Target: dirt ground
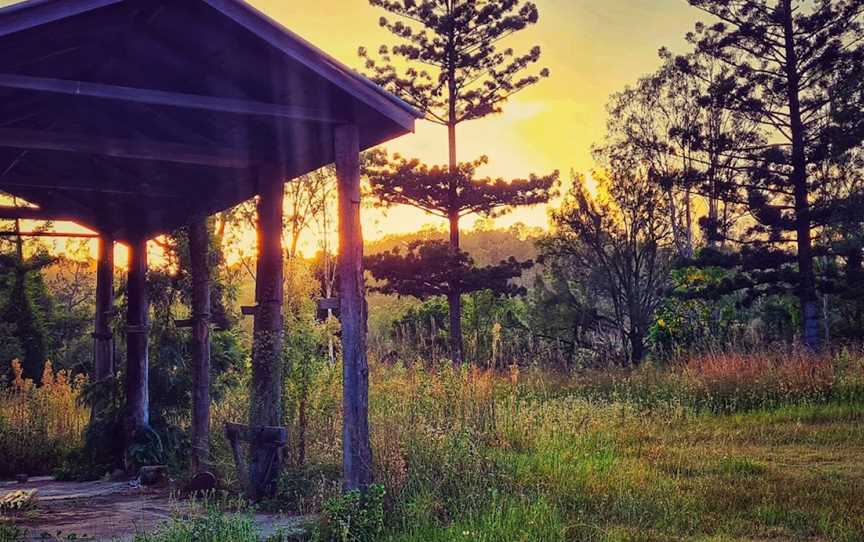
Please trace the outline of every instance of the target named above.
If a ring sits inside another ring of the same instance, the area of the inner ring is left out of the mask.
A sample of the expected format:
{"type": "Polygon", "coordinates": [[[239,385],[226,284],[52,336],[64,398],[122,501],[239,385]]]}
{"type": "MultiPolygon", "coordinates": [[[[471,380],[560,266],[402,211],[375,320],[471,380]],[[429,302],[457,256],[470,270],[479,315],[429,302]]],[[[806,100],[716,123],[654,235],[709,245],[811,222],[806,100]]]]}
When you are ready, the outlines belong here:
{"type": "MultiPolygon", "coordinates": [[[[59,482],[49,478],[35,478],[23,484],[12,482],[0,482],[0,498],[10,492],[22,490],[37,490],[35,506],[29,511],[16,515],[10,523],[27,531],[30,540],[86,540],[131,541],[137,533],[150,532],[176,514],[182,514],[190,509],[188,502],[173,498],[169,490],[142,488],[131,482],[59,482]]],[[[262,514],[257,514],[255,518],[265,536],[279,531],[288,532],[300,530],[308,518],[262,514]]]]}

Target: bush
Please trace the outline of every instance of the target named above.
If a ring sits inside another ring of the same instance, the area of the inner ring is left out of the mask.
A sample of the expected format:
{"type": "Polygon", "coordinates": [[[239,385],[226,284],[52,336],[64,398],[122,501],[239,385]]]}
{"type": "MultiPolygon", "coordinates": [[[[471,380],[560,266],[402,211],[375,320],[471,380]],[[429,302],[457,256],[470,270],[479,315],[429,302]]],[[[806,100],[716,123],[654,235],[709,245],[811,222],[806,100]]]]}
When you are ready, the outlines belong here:
{"type": "Polygon", "coordinates": [[[68,371],[62,370],[54,372],[51,362],[46,362],[43,370],[41,386],[23,377],[23,369],[19,361],[12,361],[13,380],[6,390],[0,389],[0,458],[0,477],[6,477],[21,473],[32,475],[48,474],[63,462],[69,453],[81,446],[90,414],[89,408],[80,404],[79,397],[86,380],[83,376],[72,378],[68,371]]]}
{"type": "Polygon", "coordinates": [[[323,510],[321,523],[314,537],[317,542],[376,542],[384,532],[384,498],[386,491],[382,485],[373,485],[365,492],[353,491],[329,499],[325,505],[323,510]]]}
{"type": "Polygon", "coordinates": [[[17,526],[0,523],[0,542],[20,542],[25,540],[27,536],[27,532],[17,526]]]}
{"type": "Polygon", "coordinates": [[[280,506],[288,510],[303,513],[318,512],[328,500],[340,491],[341,465],[335,464],[308,464],[299,467],[295,466],[285,467],[278,481],[276,499],[280,506]]]}

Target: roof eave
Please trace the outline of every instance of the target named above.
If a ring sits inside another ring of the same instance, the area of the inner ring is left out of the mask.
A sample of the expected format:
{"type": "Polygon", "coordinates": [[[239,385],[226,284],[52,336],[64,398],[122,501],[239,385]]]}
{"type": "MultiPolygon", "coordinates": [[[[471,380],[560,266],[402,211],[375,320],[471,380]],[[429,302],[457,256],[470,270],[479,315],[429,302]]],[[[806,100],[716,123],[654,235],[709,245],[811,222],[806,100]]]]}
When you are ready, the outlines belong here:
{"type": "Polygon", "coordinates": [[[202,0],[207,4],[231,19],[294,60],[302,64],[355,98],[383,114],[409,132],[413,132],[416,120],[424,118],[423,114],[399,98],[381,88],[365,77],[336,60],[301,37],[242,0],[202,0]]]}
{"type": "Polygon", "coordinates": [[[66,18],[121,2],[122,0],[80,0],[76,1],[44,0],[29,0],[0,9],[0,37],[32,28],[66,18]]]}

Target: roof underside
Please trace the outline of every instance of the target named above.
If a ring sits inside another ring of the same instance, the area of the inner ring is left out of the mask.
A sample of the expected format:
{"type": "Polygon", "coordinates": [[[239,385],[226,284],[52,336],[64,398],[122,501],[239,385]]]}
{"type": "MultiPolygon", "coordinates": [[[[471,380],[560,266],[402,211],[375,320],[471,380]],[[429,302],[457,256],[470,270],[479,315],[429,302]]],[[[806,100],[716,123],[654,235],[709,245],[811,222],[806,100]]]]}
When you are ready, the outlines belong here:
{"type": "Polygon", "coordinates": [[[336,124],[357,123],[363,149],[411,131],[417,113],[238,0],[32,0],[0,11],[0,189],[119,239],[162,233],[186,224],[191,218],[223,210],[256,195],[259,167],[277,164],[288,180],[333,162],[333,129],[336,124]]]}

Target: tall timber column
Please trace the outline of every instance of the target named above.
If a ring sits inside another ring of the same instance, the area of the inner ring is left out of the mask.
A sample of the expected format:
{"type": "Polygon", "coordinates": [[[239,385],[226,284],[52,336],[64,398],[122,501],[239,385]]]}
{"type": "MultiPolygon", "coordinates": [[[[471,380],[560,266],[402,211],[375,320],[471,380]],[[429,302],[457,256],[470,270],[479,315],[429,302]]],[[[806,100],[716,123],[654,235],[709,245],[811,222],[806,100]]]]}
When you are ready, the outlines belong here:
{"type": "Polygon", "coordinates": [[[103,234],[99,237],[96,276],[96,309],[94,331],[94,364],[93,381],[101,381],[114,374],[113,341],[111,326],[111,320],[113,312],[114,290],[114,262],[113,258],[114,246],[114,239],[103,234]]]}
{"type": "Polygon", "coordinates": [[[129,241],[129,250],[127,292],[127,360],[125,385],[126,403],[126,442],[127,450],[141,430],[149,426],[149,363],[148,358],[149,312],[149,304],[146,286],[147,262],[147,242],[145,237],[129,241]]]}
{"type": "Polygon", "coordinates": [[[339,250],[338,265],[342,347],[343,353],[343,473],[344,489],[348,491],[356,489],[364,490],[372,483],[372,458],[368,422],[368,366],[366,346],[366,307],[363,271],[363,241],[360,217],[360,158],[358,129],[356,125],[337,126],[334,133],[335,159],[338,182],[339,250]]]}
{"type": "Polygon", "coordinates": [[[210,359],[211,283],[209,265],[209,237],[206,218],[202,218],[189,225],[189,244],[191,271],[193,285],[192,294],[192,422],[191,430],[192,438],[192,465],[193,473],[202,470],[207,464],[209,457],[210,393],[210,359]]]}
{"type": "Polygon", "coordinates": [[[260,498],[272,490],[280,470],[279,455],[274,445],[267,436],[271,429],[281,426],[281,414],[283,326],[282,310],[283,298],[283,254],[281,237],[283,222],[283,179],[280,169],[267,167],[259,170],[259,195],[257,207],[257,242],[256,307],[254,321],[252,363],[252,383],[249,427],[250,431],[249,484],[253,498],[260,498]]]}

